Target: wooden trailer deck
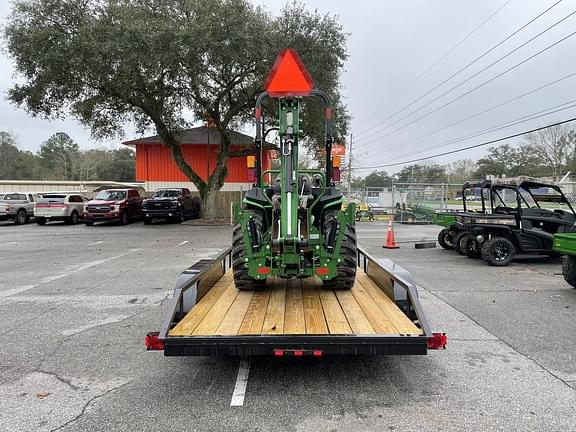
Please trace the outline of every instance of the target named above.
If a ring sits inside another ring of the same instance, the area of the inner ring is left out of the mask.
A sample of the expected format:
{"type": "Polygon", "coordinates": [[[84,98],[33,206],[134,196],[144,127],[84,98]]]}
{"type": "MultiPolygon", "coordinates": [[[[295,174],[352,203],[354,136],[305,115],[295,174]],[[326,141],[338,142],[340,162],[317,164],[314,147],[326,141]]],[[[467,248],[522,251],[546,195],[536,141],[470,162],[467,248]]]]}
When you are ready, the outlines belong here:
{"type": "Polygon", "coordinates": [[[356,283],[350,291],[334,291],[324,289],[320,280],[315,278],[299,279],[271,279],[265,291],[240,291],[235,287],[231,271],[224,274],[218,281],[176,326],[167,332],[169,336],[223,336],[246,335],[422,335],[423,333],[363,271],[358,269],[356,283]]]}

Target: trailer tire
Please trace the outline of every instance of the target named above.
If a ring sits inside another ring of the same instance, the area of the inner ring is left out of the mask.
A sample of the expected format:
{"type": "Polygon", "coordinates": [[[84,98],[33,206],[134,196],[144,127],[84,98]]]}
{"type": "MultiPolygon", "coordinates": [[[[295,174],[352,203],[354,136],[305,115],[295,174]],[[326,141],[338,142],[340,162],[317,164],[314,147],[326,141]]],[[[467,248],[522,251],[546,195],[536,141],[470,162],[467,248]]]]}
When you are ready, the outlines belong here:
{"type": "Polygon", "coordinates": [[[446,228],[444,228],[439,232],[438,237],[438,242],[442,248],[447,249],[445,250],[450,250],[454,249],[454,245],[453,243],[454,237],[454,233],[446,228]]]}
{"type": "Polygon", "coordinates": [[[482,258],[490,265],[495,266],[507,266],[512,260],[515,253],[515,248],[513,243],[509,239],[502,237],[494,237],[484,242],[481,251],[482,258]]]}
{"type": "MultiPolygon", "coordinates": [[[[252,278],[248,273],[245,260],[246,245],[244,241],[243,228],[241,224],[236,224],[233,229],[232,262],[233,273],[236,289],[244,291],[246,290],[259,291],[266,289],[266,279],[260,280],[252,278]]],[[[260,213],[253,211],[251,211],[257,233],[262,233],[262,218],[260,213]]]]}
{"type": "MultiPolygon", "coordinates": [[[[324,288],[332,290],[350,290],[353,286],[356,278],[357,258],[357,243],[356,230],[355,225],[347,224],[340,247],[340,253],[342,258],[341,262],[337,264],[337,276],[330,280],[323,280],[324,288]]],[[[332,224],[337,223],[337,215],[340,211],[329,211],[325,217],[325,225],[327,230],[332,224]]]]}
{"type": "Polygon", "coordinates": [[[465,255],[465,253],[463,247],[463,242],[464,238],[469,234],[466,232],[458,232],[454,237],[453,246],[455,251],[460,255],[465,255]]]}
{"type": "Polygon", "coordinates": [[[576,288],[576,257],[572,256],[563,256],[562,271],[565,281],[569,284],[574,288],[576,288]]]}

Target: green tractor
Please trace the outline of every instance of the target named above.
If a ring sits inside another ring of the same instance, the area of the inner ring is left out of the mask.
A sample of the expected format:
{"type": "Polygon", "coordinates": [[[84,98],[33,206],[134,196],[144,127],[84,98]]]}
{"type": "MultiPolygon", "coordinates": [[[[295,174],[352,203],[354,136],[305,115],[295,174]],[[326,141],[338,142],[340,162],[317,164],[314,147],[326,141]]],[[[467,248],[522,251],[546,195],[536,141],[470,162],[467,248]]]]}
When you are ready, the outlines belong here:
{"type": "MultiPolygon", "coordinates": [[[[572,287],[576,288],[576,232],[566,232],[564,233],[560,233],[554,234],[553,243],[553,251],[563,255],[562,271],[564,278],[572,287]]],[[[574,231],[576,227],[571,227],[570,231],[574,231]]]]}
{"type": "Polygon", "coordinates": [[[274,277],[291,278],[319,277],[327,289],[342,290],[351,289],[355,281],[357,262],[357,253],[355,223],[355,205],[351,203],[342,211],[343,196],[334,185],[339,173],[332,165],[332,135],[331,131],[332,115],[331,103],[327,94],[322,91],[313,89],[313,83],[297,53],[289,48],[279,55],[266,82],[265,90],[256,100],[255,183],[247,192],[240,206],[236,205],[234,211],[233,250],[232,263],[235,285],[240,290],[265,290],[267,280],[274,277]],[[299,142],[303,135],[300,126],[301,99],[306,96],[318,97],[324,102],[325,136],[325,169],[298,169],[299,142]],[[267,97],[277,98],[277,127],[280,145],[280,169],[262,169],[262,153],[263,133],[262,102],[267,97]]]}

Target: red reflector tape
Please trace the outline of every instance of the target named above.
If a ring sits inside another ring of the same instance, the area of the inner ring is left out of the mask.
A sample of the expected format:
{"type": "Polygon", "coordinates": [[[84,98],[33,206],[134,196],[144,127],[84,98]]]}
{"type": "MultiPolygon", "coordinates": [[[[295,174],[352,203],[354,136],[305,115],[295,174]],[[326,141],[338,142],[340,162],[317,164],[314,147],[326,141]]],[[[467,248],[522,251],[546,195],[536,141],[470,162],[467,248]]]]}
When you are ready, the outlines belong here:
{"type": "Polygon", "coordinates": [[[158,333],[150,333],[146,335],[145,342],[145,343],[147,350],[164,350],[164,341],[160,339],[158,333]]]}
{"type": "Polygon", "coordinates": [[[446,349],[447,343],[447,337],[445,333],[433,333],[431,337],[427,340],[428,345],[428,349],[446,349]]]}
{"type": "Polygon", "coordinates": [[[259,267],[256,272],[259,274],[270,274],[271,271],[269,267],[259,267]]]}

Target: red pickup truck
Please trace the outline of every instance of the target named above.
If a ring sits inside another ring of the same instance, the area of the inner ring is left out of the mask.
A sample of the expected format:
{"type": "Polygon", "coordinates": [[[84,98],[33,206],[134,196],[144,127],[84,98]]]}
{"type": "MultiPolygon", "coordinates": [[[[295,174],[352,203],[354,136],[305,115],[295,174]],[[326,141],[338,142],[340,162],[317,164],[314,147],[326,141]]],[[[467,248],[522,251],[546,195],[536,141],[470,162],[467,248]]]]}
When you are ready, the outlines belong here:
{"type": "Polygon", "coordinates": [[[117,221],[124,225],[128,223],[131,219],[141,219],[141,212],[142,198],[137,189],[131,189],[109,189],[98,192],[94,199],[89,201],[86,205],[83,214],[83,218],[87,226],[92,226],[95,222],[102,221],[108,222],[117,221]]]}

